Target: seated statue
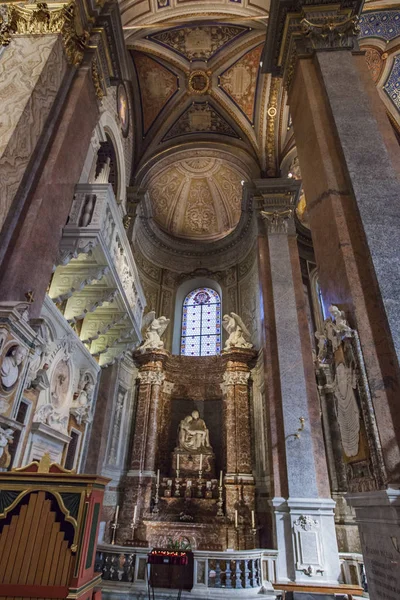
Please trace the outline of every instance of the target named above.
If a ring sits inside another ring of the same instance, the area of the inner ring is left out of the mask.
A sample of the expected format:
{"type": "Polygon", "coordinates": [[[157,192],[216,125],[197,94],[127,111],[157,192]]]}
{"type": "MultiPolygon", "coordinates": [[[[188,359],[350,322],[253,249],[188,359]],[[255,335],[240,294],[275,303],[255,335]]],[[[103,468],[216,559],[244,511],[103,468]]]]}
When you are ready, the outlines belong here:
{"type": "Polygon", "coordinates": [[[209,432],[203,419],[201,419],[198,411],[194,410],[191,414],[184,418],[180,423],[178,431],[179,449],[188,452],[196,452],[211,453],[212,450],[209,439],[209,432]]]}

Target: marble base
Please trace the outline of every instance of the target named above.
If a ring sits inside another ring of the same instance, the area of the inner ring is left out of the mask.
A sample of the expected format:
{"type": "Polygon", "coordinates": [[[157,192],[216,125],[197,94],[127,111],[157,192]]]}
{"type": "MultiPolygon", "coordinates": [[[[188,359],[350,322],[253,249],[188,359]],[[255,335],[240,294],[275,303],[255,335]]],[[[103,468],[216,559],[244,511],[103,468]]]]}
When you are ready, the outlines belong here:
{"type": "MultiPolygon", "coordinates": [[[[179,465],[180,477],[186,477],[190,476],[198,477],[200,469],[200,453],[181,452],[176,450],[172,454],[172,470],[173,476],[176,476],[177,470],[177,456],[179,453],[179,465]]],[[[215,477],[215,456],[213,453],[205,454],[202,454],[202,476],[208,479],[215,477]]]]}
{"type": "Polygon", "coordinates": [[[279,552],[277,564],[277,581],[281,583],[290,582],[309,584],[338,584],[340,577],[340,566],[334,519],[334,511],[335,503],[332,499],[309,498],[274,498],[271,503],[274,511],[275,517],[277,548],[279,552]]]}
{"type": "Polygon", "coordinates": [[[37,422],[33,422],[29,439],[24,459],[24,464],[28,464],[33,461],[40,460],[45,453],[49,453],[52,462],[61,464],[64,450],[71,440],[70,436],[55,430],[45,424],[37,422]]]}
{"type": "Polygon", "coordinates": [[[397,487],[379,491],[350,494],[346,496],[347,503],[354,508],[356,513],[356,521],[359,528],[362,551],[364,558],[370,600],[398,600],[400,596],[400,489],[397,487]]]}

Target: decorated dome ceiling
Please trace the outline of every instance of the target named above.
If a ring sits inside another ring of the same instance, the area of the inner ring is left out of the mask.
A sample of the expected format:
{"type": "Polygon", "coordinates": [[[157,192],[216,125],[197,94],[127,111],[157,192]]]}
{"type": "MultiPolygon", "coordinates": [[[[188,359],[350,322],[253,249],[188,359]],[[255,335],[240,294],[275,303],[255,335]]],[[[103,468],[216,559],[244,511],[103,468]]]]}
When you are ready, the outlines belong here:
{"type": "Polygon", "coordinates": [[[179,237],[196,240],[211,241],[225,236],[237,225],[241,212],[242,184],[247,178],[245,172],[236,165],[230,163],[223,159],[212,157],[203,152],[203,155],[190,157],[173,162],[151,174],[148,180],[147,189],[154,219],[162,228],[170,233],[179,237]]]}

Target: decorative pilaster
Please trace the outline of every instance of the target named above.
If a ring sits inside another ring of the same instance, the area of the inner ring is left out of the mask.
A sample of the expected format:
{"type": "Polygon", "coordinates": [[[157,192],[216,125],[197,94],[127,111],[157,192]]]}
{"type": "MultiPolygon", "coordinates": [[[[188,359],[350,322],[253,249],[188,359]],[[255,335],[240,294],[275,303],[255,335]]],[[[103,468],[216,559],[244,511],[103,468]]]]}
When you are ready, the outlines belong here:
{"type": "Polygon", "coordinates": [[[224,433],[226,464],[225,488],[226,500],[226,514],[228,518],[235,526],[237,536],[233,536],[229,547],[242,548],[252,548],[255,540],[249,533],[251,526],[251,515],[255,508],[255,489],[252,464],[249,383],[250,369],[255,359],[255,351],[251,349],[233,349],[224,353],[223,357],[226,362],[226,368],[223,375],[223,405],[225,429],[224,433]]]}
{"type": "Polygon", "coordinates": [[[130,460],[130,468],[127,475],[124,487],[123,504],[120,516],[120,527],[117,535],[119,542],[124,543],[131,535],[130,527],[135,507],[137,506],[136,516],[138,521],[143,520],[144,513],[150,513],[153,481],[155,477],[155,464],[158,448],[158,441],[162,388],[165,377],[163,366],[168,355],[164,350],[135,354],[134,359],[139,368],[138,379],[139,383],[135,424],[135,428],[132,438],[133,442],[130,460]]]}

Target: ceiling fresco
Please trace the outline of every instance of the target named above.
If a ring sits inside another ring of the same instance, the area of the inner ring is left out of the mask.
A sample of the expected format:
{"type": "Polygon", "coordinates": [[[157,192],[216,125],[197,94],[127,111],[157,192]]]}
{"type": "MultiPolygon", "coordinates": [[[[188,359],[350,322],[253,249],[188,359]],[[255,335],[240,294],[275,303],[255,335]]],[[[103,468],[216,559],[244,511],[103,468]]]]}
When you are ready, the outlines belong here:
{"type": "Polygon", "coordinates": [[[192,103],[179,117],[163,138],[163,142],[181,136],[198,133],[218,134],[236,138],[240,137],[233,128],[209,102],[197,102],[192,103]]]}
{"type": "Polygon", "coordinates": [[[165,168],[157,169],[154,175],[150,174],[147,185],[148,195],[151,203],[154,220],[165,230],[179,237],[196,240],[210,241],[226,236],[237,224],[241,215],[242,182],[248,179],[245,172],[227,161],[203,153],[203,155],[188,157],[168,164],[165,168]]]}

